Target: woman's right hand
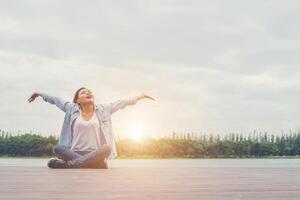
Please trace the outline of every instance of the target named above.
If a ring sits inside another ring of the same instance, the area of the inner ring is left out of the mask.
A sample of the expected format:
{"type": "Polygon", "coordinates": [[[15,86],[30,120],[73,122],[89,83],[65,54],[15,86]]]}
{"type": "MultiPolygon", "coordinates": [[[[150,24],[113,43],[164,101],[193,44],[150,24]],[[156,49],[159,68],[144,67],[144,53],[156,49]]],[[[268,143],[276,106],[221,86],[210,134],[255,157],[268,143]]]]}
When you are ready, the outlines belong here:
{"type": "Polygon", "coordinates": [[[29,102],[27,103],[29,103],[35,100],[37,97],[42,95],[42,93],[40,92],[34,92],[29,98],[27,101],[29,102]]]}

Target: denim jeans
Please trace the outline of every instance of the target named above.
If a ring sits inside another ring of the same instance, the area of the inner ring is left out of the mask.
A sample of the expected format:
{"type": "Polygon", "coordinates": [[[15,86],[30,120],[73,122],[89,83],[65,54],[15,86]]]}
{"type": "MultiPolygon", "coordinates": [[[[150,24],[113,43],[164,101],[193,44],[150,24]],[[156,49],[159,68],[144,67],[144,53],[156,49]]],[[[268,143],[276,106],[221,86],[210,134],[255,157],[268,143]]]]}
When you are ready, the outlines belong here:
{"type": "Polygon", "coordinates": [[[77,167],[82,168],[107,168],[107,164],[106,160],[109,155],[111,152],[111,150],[109,146],[105,144],[100,147],[99,149],[92,151],[74,151],[70,150],[64,146],[58,144],[53,147],[53,153],[59,158],[77,167]]]}

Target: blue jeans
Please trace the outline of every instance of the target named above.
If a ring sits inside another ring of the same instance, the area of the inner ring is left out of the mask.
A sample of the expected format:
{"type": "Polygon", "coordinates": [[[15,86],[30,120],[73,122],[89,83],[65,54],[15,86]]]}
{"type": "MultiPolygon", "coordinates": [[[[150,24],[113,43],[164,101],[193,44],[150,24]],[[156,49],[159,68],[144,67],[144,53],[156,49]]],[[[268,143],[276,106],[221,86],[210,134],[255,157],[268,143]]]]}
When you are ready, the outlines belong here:
{"type": "Polygon", "coordinates": [[[64,146],[58,144],[53,147],[53,153],[59,158],[69,163],[75,167],[82,168],[108,168],[106,160],[109,155],[110,155],[111,151],[110,147],[106,144],[102,145],[99,149],[92,151],[74,151],[70,150],[64,146]]]}

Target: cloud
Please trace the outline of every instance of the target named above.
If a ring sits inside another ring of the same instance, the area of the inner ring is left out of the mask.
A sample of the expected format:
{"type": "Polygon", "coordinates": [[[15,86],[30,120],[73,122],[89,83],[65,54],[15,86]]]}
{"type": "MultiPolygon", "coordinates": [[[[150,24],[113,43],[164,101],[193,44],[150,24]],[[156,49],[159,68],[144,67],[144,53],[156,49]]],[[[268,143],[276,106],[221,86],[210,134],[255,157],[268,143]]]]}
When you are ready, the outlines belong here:
{"type": "Polygon", "coordinates": [[[144,128],[154,135],[158,135],[175,130],[181,131],[216,132],[223,133],[231,131],[249,131],[257,129],[279,132],[283,129],[297,128],[300,115],[298,104],[300,83],[299,62],[299,6],[297,1],[258,1],[240,2],[235,0],[227,1],[144,1],[118,1],[114,2],[104,1],[38,1],[33,0],[18,2],[0,2],[0,80],[1,106],[0,128],[12,130],[36,130],[46,134],[60,131],[63,113],[39,100],[33,104],[26,104],[26,100],[33,91],[38,90],[70,100],[77,89],[82,86],[90,87],[99,102],[106,102],[147,91],[158,99],[155,103],[144,101],[135,106],[119,113],[114,116],[114,130],[119,134],[130,131],[136,123],[143,123],[144,128]]]}

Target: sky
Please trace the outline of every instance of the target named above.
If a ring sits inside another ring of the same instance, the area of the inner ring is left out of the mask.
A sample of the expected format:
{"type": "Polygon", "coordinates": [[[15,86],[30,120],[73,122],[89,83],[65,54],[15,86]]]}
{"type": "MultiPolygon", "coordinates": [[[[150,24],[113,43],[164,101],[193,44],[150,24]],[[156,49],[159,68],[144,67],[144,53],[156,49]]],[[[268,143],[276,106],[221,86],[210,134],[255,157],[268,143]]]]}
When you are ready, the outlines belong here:
{"type": "Polygon", "coordinates": [[[106,103],[144,93],[154,97],[156,101],[144,99],[111,115],[114,134],[120,136],[126,136],[137,132],[144,136],[159,137],[173,132],[201,134],[205,133],[224,134],[232,132],[248,133],[254,130],[278,134],[285,130],[297,130],[300,125],[300,56],[300,2],[291,0],[285,1],[264,1],[212,0],[208,1],[190,0],[163,0],[143,1],[139,0],[101,1],[94,0],[80,1],[36,0],[14,1],[0,1],[0,100],[0,129],[9,131],[36,132],[46,135],[59,134],[63,123],[64,113],[53,105],[46,103],[40,97],[30,104],[26,101],[35,90],[71,101],[76,90],[83,86],[88,88],[94,93],[96,103],[106,103]]]}

